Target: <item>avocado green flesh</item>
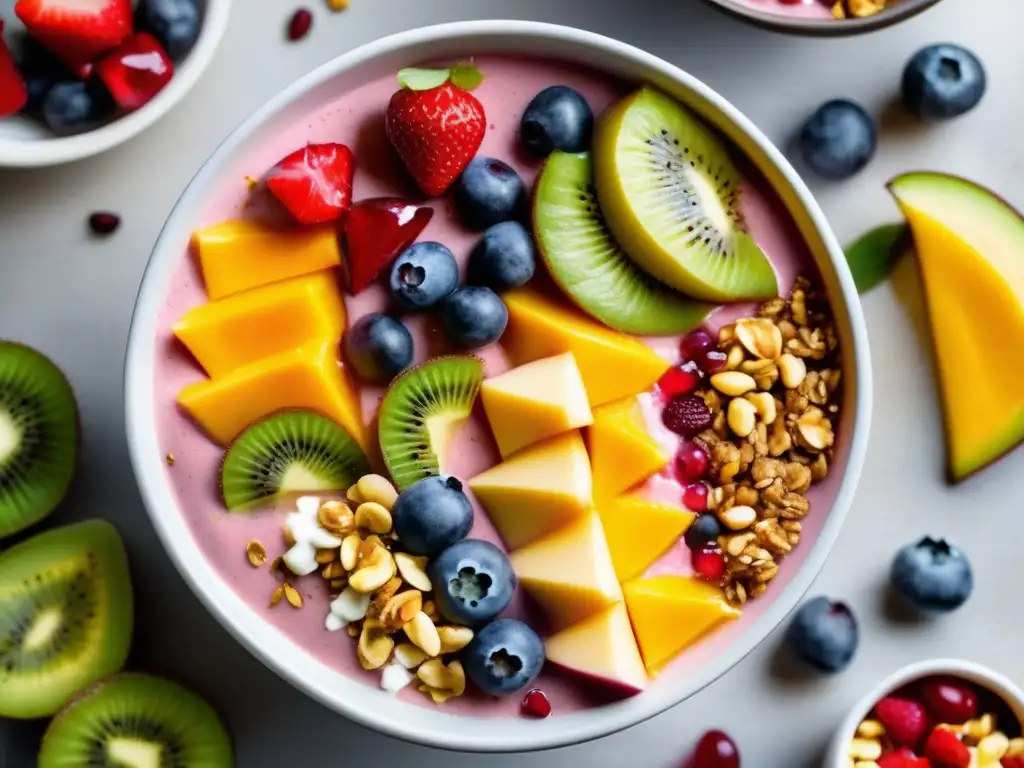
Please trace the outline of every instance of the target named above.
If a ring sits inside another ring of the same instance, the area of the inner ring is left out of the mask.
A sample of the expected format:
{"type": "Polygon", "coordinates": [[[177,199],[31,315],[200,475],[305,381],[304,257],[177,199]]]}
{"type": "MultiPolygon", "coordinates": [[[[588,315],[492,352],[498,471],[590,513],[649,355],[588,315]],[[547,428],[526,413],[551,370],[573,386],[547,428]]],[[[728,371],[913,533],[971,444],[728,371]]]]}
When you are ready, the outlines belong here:
{"type": "Polygon", "coordinates": [[[738,212],[741,180],[722,143],[680,103],[646,86],[608,109],[598,121],[594,139],[595,177],[598,194],[611,233],[640,267],[667,285],[696,298],[713,301],[736,301],[772,298],[778,294],[777,278],[769,261],[752,237],[741,229],[738,212]]]}
{"type": "Polygon", "coordinates": [[[537,182],[533,215],[534,230],[540,253],[553,279],[580,309],[619,332],[643,335],[671,335],[688,331],[702,322],[712,307],[689,299],[655,280],[638,268],[612,238],[595,197],[593,182],[593,164],[589,153],[572,154],[556,151],[548,159],[537,182]]]}

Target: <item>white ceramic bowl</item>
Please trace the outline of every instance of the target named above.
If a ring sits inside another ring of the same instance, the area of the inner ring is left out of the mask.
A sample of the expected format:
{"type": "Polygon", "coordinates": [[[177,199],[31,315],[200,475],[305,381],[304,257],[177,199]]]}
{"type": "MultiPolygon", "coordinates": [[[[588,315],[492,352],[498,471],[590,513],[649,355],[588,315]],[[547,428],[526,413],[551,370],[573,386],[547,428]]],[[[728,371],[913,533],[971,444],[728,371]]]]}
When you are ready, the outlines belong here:
{"type": "Polygon", "coordinates": [[[155,247],[142,284],[132,325],[126,363],[126,419],[131,458],[146,506],[171,557],[192,588],[219,620],[262,661],[306,693],[355,721],[398,738],[446,748],[479,751],[521,751],[555,747],[597,738],[640,722],[680,702],[716,679],[753,649],[791,611],[822,566],[843,522],[861,471],[870,419],[871,381],[866,331],[857,294],[842,252],[823,215],[795,171],[763,134],[721,96],[693,77],[648,53],[613,40],[570,28],[517,21],[488,21],[450,24],[414,30],[376,41],[333,60],[287,88],[233,132],[198,173],[173,211],[155,247]],[[832,490],[833,505],[808,519],[806,542],[788,560],[773,592],[747,610],[743,618],[666,672],[641,695],[614,704],[537,721],[520,718],[470,718],[412,705],[328,668],[252,611],[200,554],[187,524],[176,508],[157,434],[154,374],[158,320],[171,276],[180,262],[200,212],[215,198],[217,182],[245,175],[244,154],[288,122],[354,86],[419,62],[498,52],[557,58],[596,68],[622,80],[654,83],[690,106],[717,127],[745,152],[779,194],[812,251],[833,306],[844,355],[844,414],[838,438],[832,490]]]}
{"type": "MultiPolygon", "coordinates": [[[[134,137],[153,124],[176,105],[195,84],[209,65],[226,29],[232,0],[197,0],[202,17],[200,34],[191,52],[176,66],[173,78],[153,99],[140,109],[111,121],[93,130],[72,136],[57,136],[35,118],[17,115],[0,119],[0,167],[45,167],[80,160],[109,150],[134,137]]],[[[10,15],[7,31],[12,32],[20,25],[10,15]]]]}
{"type": "Polygon", "coordinates": [[[914,663],[898,670],[884,679],[864,696],[853,708],[837,729],[821,768],[848,768],[849,762],[847,756],[849,745],[859,725],[879,700],[891,692],[918,679],[935,675],[946,675],[961,678],[993,693],[1003,699],[1019,722],[1024,724],[1024,692],[1014,683],[1003,675],[974,662],[960,659],[934,659],[914,663]]]}
{"type": "Polygon", "coordinates": [[[827,18],[802,18],[739,0],[705,0],[712,5],[742,20],[768,30],[804,36],[823,37],[845,37],[863,34],[887,28],[910,18],[937,4],[940,0],[900,0],[888,8],[872,16],[839,20],[827,18]]]}

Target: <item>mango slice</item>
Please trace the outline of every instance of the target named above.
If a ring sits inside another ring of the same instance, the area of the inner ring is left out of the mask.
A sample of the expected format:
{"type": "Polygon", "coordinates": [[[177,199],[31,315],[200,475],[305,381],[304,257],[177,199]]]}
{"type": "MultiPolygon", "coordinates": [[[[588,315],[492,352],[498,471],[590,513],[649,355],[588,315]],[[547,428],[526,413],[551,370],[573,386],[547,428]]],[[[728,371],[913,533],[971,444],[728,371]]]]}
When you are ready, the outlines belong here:
{"type": "Polygon", "coordinates": [[[621,602],[602,612],[571,626],[545,640],[546,657],[548,661],[589,679],[596,681],[627,694],[635,694],[644,689],[648,680],[625,607],[621,602]]]}
{"type": "Polygon", "coordinates": [[[633,396],[595,408],[593,422],[588,430],[587,441],[594,479],[594,499],[603,499],[617,495],[657,473],[667,465],[671,457],[648,433],[641,405],[637,397],[633,396]]]}
{"type": "Polygon", "coordinates": [[[674,545],[689,528],[695,518],[694,513],[667,503],[650,500],[636,493],[598,501],[597,510],[604,529],[616,575],[621,583],[638,576],[674,545]]]}

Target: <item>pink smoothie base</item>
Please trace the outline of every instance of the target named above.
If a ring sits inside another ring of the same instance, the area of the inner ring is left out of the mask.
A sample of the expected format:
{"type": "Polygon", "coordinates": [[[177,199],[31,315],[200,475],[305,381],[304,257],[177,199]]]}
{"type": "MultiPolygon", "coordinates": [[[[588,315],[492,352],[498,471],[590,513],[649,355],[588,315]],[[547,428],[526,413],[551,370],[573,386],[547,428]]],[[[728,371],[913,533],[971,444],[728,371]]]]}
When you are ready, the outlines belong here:
{"type": "MultiPolygon", "coordinates": [[[[247,542],[256,538],[266,546],[271,559],[285,551],[281,530],[284,512],[294,508],[292,502],[251,514],[228,514],[218,494],[218,473],[223,454],[174,404],[180,388],[203,378],[203,373],[171,333],[172,325],[184,312],[207,301],[200,274],[189,254],[184,254],[170,284],[159,322],[155,373],[158,433],[161,449],[175,458],[166,470],[181,514],[188,524],[195,544],[220,576],[256,613],[326,665],[378,688],[379,672],[364,672],[356,660],[355,641],[343,631],[330,633],[323,628],[330,598],[325,583],[317,574],[295,582],[306,603],[298,611],[283,602],[271,609],[268,599],[279,583],[267,567],[254,569],[244,556],[247,542]]],[[[384,136],[384,109],[397,84],[391,75],[342,94],[332,103],[299,120],[251,153],[246,164],[248,174],[258,178],[281,157],[307,142],[343,142],[352,148],[356,156],[355,199],[391,194],[419,198],[384,136]]],[[[567,84],[585,94],[596,114],[630,87],[596,73],[544,60],[483,56],[475,61],[486,77],[475,93],[485,107],[489,126],[480,152],[509,161],[530,184],[541,164],[519,152],[516,134],[520,116],[530,98],[549,84],[567,84]]],[[[810,492],[813,511],[804,526],[804,544],[788,558],[767,599],[752,603],[741,618],[685,652],[651,686],[668,685],[701,666],[745,631],[798,569],[820,529],[839,487],[839,471],[810,492]]],[[[810,257],[783,205],[761,184],[748,184],[743,197],[743,213],[749,230],[769,256],[779,275],[781,290],[787,293],[797,273],[809,273],[810,257]]],[[[478,411],[454,438],[446,471],[464,480],[497,463],[499,457],[483,416],[478,411]]],[[[610,702],[610,693],[584,684],[580,679],[551,669],[549,665],[535,683],[548,694],[556,715],[610,702]]],[[[225,178],[216,201],[194,225],[197,229],[232,217],[266,215],[264,202],[254,198],[244,178],[225,178]]],[[[435,216],[420,239],[444,242],[463,263],[479,236],[462,228],[446,200],[435,200],[435,216]]],[[[444,711],[475,717],[519,716],[519,695],[497,700],[472,690],[444,705],[444,711]]],[[[428,315],[405,317],[416,340],[418,362],[445,350],[442,334],[428,315]]],[[[363,314],[388,308],[387,286],[378,284],[346,300],[350,323],[363,314]]],[[[690,573],[688,550],[681,541],[650,568],[651,573],[690,573]]],[[[653,397],[643,396],[651,432],[672,451],[678,439],[662,426],[653,397]]],[[[498,345],[474,352],[484,360],[487,376],[499,374],[510,365],[498,345]]],[[[679,503],[679,488],[670,477],[655,477],[646,486],[652,496],[679,503]]],[[[520,589],[507,614],[527,619],[542,632],[543,624],[520,589]]],[[[471,536],[501,543],[492,525],[475,501],[476,517],[471,536]]],[[[373,421],[383,389],[366,387],[362,391],[363,416],[368,424],[373,421]]],[[[651,339],[648,343],[667,359],[675,359],[678,339],[651,339]]],[[[750,306],[718,310],[712,327],[750,312],[750,306]]],[[[436,706],[411,686],[398,696],[425,706],[436,706]]],[[[837,455],[836,467],[846,459],[837,455]]]]}
{"type": "Polygon", "coordinates": [[[832,19],[831,4],[822,0],[803,0],[799,2],[783,2],[783,0],[735,0],[738,4],[745,5],[757,10],[787,17],[809,19],[832,19]]]}

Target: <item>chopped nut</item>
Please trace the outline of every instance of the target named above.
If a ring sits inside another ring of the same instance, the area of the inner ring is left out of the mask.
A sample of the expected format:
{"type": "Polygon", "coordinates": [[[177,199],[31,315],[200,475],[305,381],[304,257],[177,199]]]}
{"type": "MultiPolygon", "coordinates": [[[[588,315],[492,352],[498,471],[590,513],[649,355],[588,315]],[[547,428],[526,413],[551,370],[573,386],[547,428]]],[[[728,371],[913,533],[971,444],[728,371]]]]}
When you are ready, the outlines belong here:
{"type": "Polygon", "coordinates": [[[324,579],[331,581],[335,580],[339,580],[346,576],[345,570],[341,562],[335,561],[327,564],[321,573],[324,579]]]}
{"type": "Polygon", "coordinates": [[[726,538],[726,542],[724,548],[727,553],[735,557],[739,557],[748,545],[756,539],[756,535],[752,533],[730,536],[726,538]]]}
{"type": "Polygon", "coordinates": [[[392,517],[389,511],[382,505],[376,502],[363,502],[357,509],[355,515],[355,521],[357,528],[368,530],[372,533],[381,535],[389,533],[392,528],[392,517]]]}
{"type": "Polygon", "coordinates": [[[851,742],[848,755],[855,760],[877,760],[882,755],[882,747],[880,741],[873,739],[855,738],[851,742]]]}
{"type": "Polygon", "coordinates": [[[755,408],[758,419],[763,423],[770,426],[776,419],[777,415],[776,402],[774,397],[768,392],[754,392],[745,395],[746,400],[750,402],[755,408]]]}
{"type": "Polygon", "coordinates": [[[342,567],[347,571],[353,571],[358,563],[358,557],[360,548],[363,542],[359,535],[354,533],[344,537],[340,550],[340,560],[342,567]]]}
{"type": "Polygon", "coordinates": [[[336,535],[343,536],[350,534],[355,530],[355,518],[351,510],[345,502],[333,500],[325,503],[318,509],[318,521],[323,528],[336,535]]]}
{"type": "Polygon", "coordinates": [[[455,696],[463,695],[465,688],[465,674],[460,662],[456,661],[451,662],[447,667],[438,659],[433,659],[423,663],[417,671],[417,676],[424,684],[418,689],[430,694],[435,703],[441,703],[455,696]]]}
{"type": "Polygon", "coordinates": [[[720,348],[728,347],[736,338],[735,325],[725,325],[719,329],[717,342],[720,348]]]}
{"type": "Polygon", "coordinates": [[[403,581],[396,576],[392,578],[373,594],[369,609],[369,615],[373,618],[381,618],[382,613],[389,602],[399,591],[403,585],[403,581]]]}
{"type": "Polygon", "coordinates": [[[363,668],[369,670],[379,669],[387,663],[395,646],[394,640],[389,636],[386,627],[377,620],[367,619],[363,624],[357,647],[357,656],[363,668]]]}
{"type": "Polygon", "coordinates": [[[248,560],[253,567],[260,567],[266,562],[267,554],[265,547],[259,540],[250,540],[246,547],[246,553],[248,560]]]}
{"type": "Polygon", "coordinates": [[[745,360],[746,353],[742,345],[737,343],[731,345],[726,352],[726,360],[723,367],[726,371],[737,369],[745,360]]]}
{"type": "Polygon", "coordinates": [[[804,379],[807,373],[806,363],[801,359],[791,354],[786,353],[780,356],[778,360],[778,365],[780,377],[784,386],[788,389],[794,389],[800,386],[804,379]]]}
{"type": "Polygon", "coordinates": [[[274,606],[279,603],[284,596],[284,587],[277,587],[273,592],[270,599],[270,606],[274,606]]]}
{"type": "Polygon", "coordinates": [[[745,438],[755,429],[757,414],[756,407],[748,400],[738,397],[730,401],[727,412],[727,419],[729,427],[738,437],[745,438]]]}
{"type": "Polygon", "coordinates": [[[723,394],[732,397],[737,397],[755,389],[756,385],[754,379],[750,375],[737,371],[724,371],[713,375],[710,379],[711,386],[723,394]]]}
{"type": "Polygon", "coordinates": [[[807,449],[815,451],[822,451],[832,446],[834,441],[834,435],[830,421],[819,408],[811,406],[797,419],[797,428],[802,446],[807,449]]]}
{"type": "Polygon", "coordinates": [[[380,614],[380,621],[391,629],[400,629],[414,617],[422,612],[422,593],[417,590],[409,590],[395,595],[387,602],[380,614]]]}
{"type": "Polygon", "coordinates": [[[474,636],[473,630],[467,627],[459,626],[442,626],[437,628],[438,633],[441,643],[441,649],[440,653],[443,655],[457,652],[466,647],[472,640],[474,636]]]}
{"type": "Polygon", "coordinates": [[[438,631],[433,622],[424,612],[420,611],[406,623],[403,629],[409,640],[431,657],[439,656],[441,648],[441,643],[438,631]]]}
{"type": "Polygon", "coordinates": [[[374,474],[362,476],[355,486],[360,497],[365,502],[380,504],[390,513],[397,498],[398,494],[393,485],[384,477],[374,474]]]}
{"type": "Polygon", "coordinates": [[[165,456],[166,463],[169,467],[173,467],[175,463],[175,458],[173,454],[169,453],[165,456]]]}
{"type": "Polygon", "coordinates": [[[757,513],[751,506],[739,505],[731,507],[718,515],[718,519],[730,530],[735,531],[745,530],[755,523],[757,519],[757,513]]]}
{"type": "Polygon", "coordinates": [[[346,495],[347,500],[356,504],[357,505],[367,500],[362,495],[358,488],[358,483],[348,488],[346,495]]]}
{"type": "Polygon", "coordinates": [[[288,603],[295,608],[301,608],[303,605],[303,600],[300,594],[291,584],[285,583],[283,586],[284,595],[288,603]]]}
{"type": "Polygon", "coordinates": [[[314,557],[315,562],[320,565],[324,565],[332,562],[336,560],[339,554],[339,549],[322,549],[317,551],[314,557]]]}
{"type": "Polygon", "coordinates": [[[423,604],[423,612],[435,623],[439,621],[440,617],[435,604],[434,601],[428,600],[423,604]]]}
{"type": "Polygon", "coordinates": [[[404,553],[396,553],[394,556],[398,572],[407,583],[424,592],[432,592],[432,585],[426,571],[428,560],[426,556],[415,556],[404,553]]]}
{"type": "Polygon", "coordinates": [[[740,319],[735,324],[735,333],[737,338],[750,354],[760,359],[773,360],[781,354],[783,342],[781,331],[770,319],[762,317],[740,319]]]}
{"type": "Polygon", "coordinates": [[[420,648],[411,643],[399,643],[394,650],[395,659],[407,669],[415,669],[429,658],[420,648]]]}
{"type": "Polygon", "coordinates": [[[373,550],[373,554],[361,562],[357,568],[349,577],[349,586],[359,592],[370,593],[380,588],[396,575],[396,567],[394,559],[389,551],[382,547],[373,550]]]}

